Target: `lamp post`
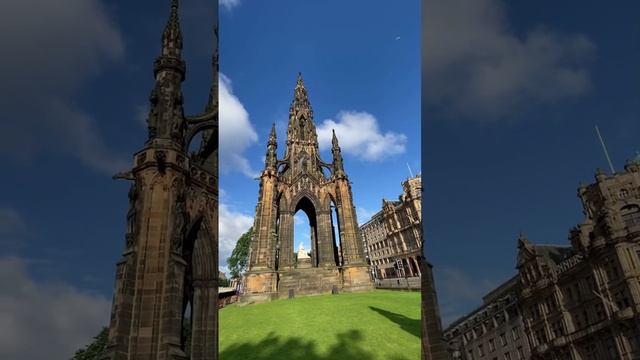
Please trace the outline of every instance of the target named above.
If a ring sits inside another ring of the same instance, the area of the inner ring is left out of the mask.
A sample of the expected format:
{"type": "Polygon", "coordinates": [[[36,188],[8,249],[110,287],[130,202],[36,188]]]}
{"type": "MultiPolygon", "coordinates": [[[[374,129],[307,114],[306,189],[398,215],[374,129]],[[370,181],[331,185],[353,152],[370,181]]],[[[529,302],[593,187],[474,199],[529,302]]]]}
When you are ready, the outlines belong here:
{"type": "Polygon", "coordinates": [[[410,290],[410,288],[407,277],[406,272],[402,263],[402,259],[400,258],[394,258],[395,263],[394,264],[395,270],[396,268],[396,273],[399,271],[401,271],[405,280],[407,288],[407,290],[410,290]]]}

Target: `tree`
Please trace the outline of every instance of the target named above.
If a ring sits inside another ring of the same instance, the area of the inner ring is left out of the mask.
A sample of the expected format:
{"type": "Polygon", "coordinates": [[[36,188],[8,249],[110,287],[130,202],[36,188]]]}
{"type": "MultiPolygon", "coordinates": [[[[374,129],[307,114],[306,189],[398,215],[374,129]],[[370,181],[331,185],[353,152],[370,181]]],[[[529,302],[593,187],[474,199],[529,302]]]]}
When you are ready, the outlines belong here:
{"type": "Polygon", "coordinates": [[[218,282],[219,287],[229,287],[230,283],[230,280],[225,278],[220,278],[219,277],[218,282]]]}
{"type": "Polygon", "coordinates": [[[76,352],[71,360],[98,360],[101,356],[105,354],[108,341],[108,328],[104,327],[99,334],[95,337],[93,342],[84,348],[77,351],[76,352]]]}
{"type": "Polygon", "coordinates": [[[248,261],[248,256],[251,238],[252,236],[252,227],[248,231],[241,235],[237,242],[235,247],[231,255],[227,260],[230,272],[231,278],[240,278],[246,269],[248,261]]]}

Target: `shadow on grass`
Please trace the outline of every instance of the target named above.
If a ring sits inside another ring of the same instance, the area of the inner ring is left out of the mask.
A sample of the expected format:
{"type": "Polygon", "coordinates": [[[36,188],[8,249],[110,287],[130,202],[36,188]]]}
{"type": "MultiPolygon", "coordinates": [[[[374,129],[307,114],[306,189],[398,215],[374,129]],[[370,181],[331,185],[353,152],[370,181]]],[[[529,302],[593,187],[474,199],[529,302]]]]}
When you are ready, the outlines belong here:
{"type": "Polygon", "coordinates": [[[421,339],[421,328],[420,330],[421,320],[419,319],[412,319],[400,314],[395,313],[382,309],[375,307],[369,306],[370,309],[377,312],[392,321],[399,325],[401,329],[421,339]]]}
{"type": "Polygon", "coordinates": [[[280,360],[284,359],[297,360],[349,360],[374,359],[374,354],[363,349],[361,343],[363,339],[362,334],[357,330],[351,330],[344,333],[337,334],[337,343],[331,347],[326,355],[320,355],[317,350],[314,341],[309,341],[294,337],[285,338],[281,338],[272,332],[265,338],[257,343],[246,342],[232,345],[219,353],[220,360],[243,360],[247,359],[258,360],[280,360]]]}

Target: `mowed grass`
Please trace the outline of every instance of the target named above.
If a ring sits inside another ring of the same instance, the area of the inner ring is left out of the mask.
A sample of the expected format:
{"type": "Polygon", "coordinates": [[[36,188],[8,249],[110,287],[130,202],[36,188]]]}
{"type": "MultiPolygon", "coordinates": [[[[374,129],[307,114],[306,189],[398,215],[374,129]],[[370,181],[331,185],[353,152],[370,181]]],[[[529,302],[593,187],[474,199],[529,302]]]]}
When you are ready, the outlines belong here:
{"type": "Polygon", "coordinates": [[[243,306],[231,305],[219,310],[219,352],[221,360],[282,360],[286,359],[301,360],[354,360],[358,359],[411,360],[420,359],[420,292],[410,292],[377,290],[369,293],[362,293],[312,296],[278,300],[267,303],[243,306]]]}

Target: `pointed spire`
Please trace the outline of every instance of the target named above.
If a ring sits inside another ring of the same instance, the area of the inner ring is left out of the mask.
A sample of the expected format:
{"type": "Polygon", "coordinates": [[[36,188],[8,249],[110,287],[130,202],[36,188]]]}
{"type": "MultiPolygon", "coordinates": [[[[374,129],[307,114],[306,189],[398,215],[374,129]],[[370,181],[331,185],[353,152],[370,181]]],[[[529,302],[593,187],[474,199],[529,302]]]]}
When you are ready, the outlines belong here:
{"type": "Polygon", "coordinates": [[[303,107],[308,108],[311,112],[310,102],[309,104],[308,97],[307,90],[306,90],[301,72],[299,71],[297,81],[294,92],[294,99],[292,105],[292,109],[299,110],[303,107]]]}
{"type": "Polygon", "coordinates": [[[339,146],[337,137],[333,128],[332,131],[332,144],[333,166],[334,170],[333,175],[336,176],[343,176],[345,175],[344,171],[343,160],[341,153],[341,150],[339,146]]]}
{"type": "Polygon", "coordinates": [[[270,133],[268,144],[277,146],[276,135],[276,130],[275,123],[273,123],[272,126],[270,133]]]}
{"type": "Polygon", "coordinates": [[[208,102],[205,111],[209,113],[217,109],[218,102],[219,64],[219,56],[218,47],[219,43],[218,28],[216,25],[214,28],[215,41],[214,39],[214,52],[212,56],[212,83],[210,89],[208,102]]]}
{"type": "Polygon", "coordinates": [[[269,170],[274,171],[277,169],[277,149],[276,132],[275,123],[273,123],[270,133],[267,147],[267,151],[265,159],[265,170],[269,170]]]}
{"type": "Polygon", "coordinates": [[[156,79],[156,83],[150,97],[151,106],[148,118],[149,141],[156,138],[167,139],[173,139],[179,147],[184,140],[184,133],[186,128],[183,110],[183,101],[181,85],[185,78],[186,66],[181,57],[182,45],[182,37],[178,15],[178,0],[171,0],[171,8],[169,18],[162,35],[162,48],[161,53],[154,63],[154,75],[156,79]]]}
{"type": "Polygon", "coordinates": [[[313,122],[313,111],[310,104],[307,93],[301,73],[299,73],[294,91],[294,97],[290,109],[289,122],[287,134],[287,145],[294,141],[302,141],[314,143],[317,147],[317,135],[314,123],[313,122]]]}
{"type": "Polygon", "coordinates": [[[171,3],[170,17],[165,27],[162,38],[162,55],[177,58],[181,58],[182,42],[182,36],[178,14],[179,5],[177,0],[172,0],[171,3]]]}

